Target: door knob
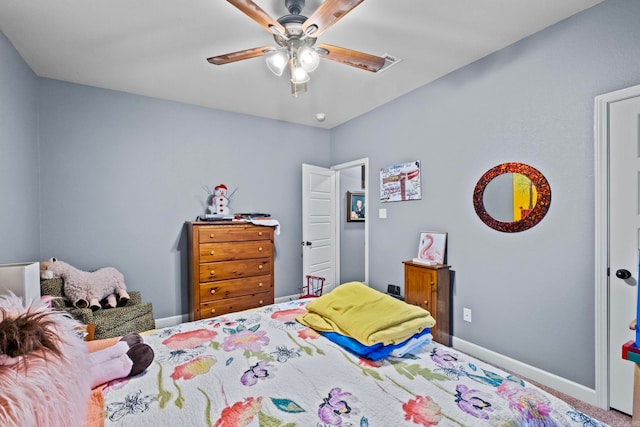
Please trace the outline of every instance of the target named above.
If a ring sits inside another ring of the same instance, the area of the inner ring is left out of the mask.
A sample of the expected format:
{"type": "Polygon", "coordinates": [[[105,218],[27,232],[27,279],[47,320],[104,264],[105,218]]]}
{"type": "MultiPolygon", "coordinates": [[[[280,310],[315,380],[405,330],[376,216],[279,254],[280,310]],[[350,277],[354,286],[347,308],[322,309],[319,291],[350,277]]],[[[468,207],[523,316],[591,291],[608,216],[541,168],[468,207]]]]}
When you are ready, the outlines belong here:
{"type": "Polygon", "coordinates": [[[623,279],[627,279],[631,277],[631,273],[628,270],[624,269],[618,269],[615,274],[617,278],[623,279]]]}

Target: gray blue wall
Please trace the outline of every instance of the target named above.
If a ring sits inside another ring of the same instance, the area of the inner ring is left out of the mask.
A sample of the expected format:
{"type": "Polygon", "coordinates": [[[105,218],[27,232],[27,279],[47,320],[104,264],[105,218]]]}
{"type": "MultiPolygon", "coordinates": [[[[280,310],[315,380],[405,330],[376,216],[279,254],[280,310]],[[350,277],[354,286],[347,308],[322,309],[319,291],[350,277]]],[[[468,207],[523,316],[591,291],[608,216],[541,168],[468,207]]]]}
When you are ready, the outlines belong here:
{"type": "Polygon", "coordinates": [[[188,313],[187,245],[184,223],[204,213],[209,189],[224,182],[234,192],[229,205],[234,212],[268,212],[282,224],[276,240],[276,296],[297,294],[303,279],[300,259],[301,201],[301,163],[329,166],[330,131],[324,130],[57,81],[36,77],[0,32],[0,197],[2,204],[0,211],[0,263],[36,261],[54,256],[87,271],[106,266],[115,266],[123,272],[129,289],[141,291],[144,299],[153,303],[155,317],[160,318],[188,313]]]}
{"type": "Polygon", "coordinates": [[[594,96],[640,83],[640,2],[633,0],[612,0],[603,3],[419,89],[333,130],[331,158],[334,164],[366,156],[370,157],[370,182],[379,186],[378,171],[381,167],[414,160],[422,160],[423,200],[382,204],[370,196],[368,212],[377,212],[381,206],[387,208],[388,220],[370,214],[370,274],[372,286],[386,291],[386,284],[403,282],[402,261],[414,257],[420,230],[448,231],[448,260],[454,271],[454,336],[592,388],[595,382],[594,293],[594,96]],[[473,188],[484,172],[498,164],[511,161],[525,162],[541,171],[550,183],[552,194],[549,212],[539,225],[523,233],[499,233],[483,224],[476,215],[472,203],[473,188]],[[472,323],[462,322],[463,307],[472,308],[472,323]]]}
{"type": "Polygon", "coordinates": [[[0,263],[4,264],[38,260],[40,231],[39,174],[37,89],[37,77],[26,64],[1,32],[0,34],[0,263]]]}
{"type": "Polygon", "coordinates": [[[208,188],[224,182],[231,190],[230,207],[233,212],[268,212],[281,223],[280,234],[275,238],[276,254],[275,272],[276,296],[296,294],[302,282],[300,258],[301,202],[301,163],[329,166],[329,131],[182,104],[46,79],[40,82],[40,132],[42,167],[42,212],[41,253],[44,258],[55,256],[87,271],[108,265],[117,267],[125,276],[128,288],[141,290],[144,298],[153,302],[155,316],[159,318],[188,313],[187,243],[184,223],[205,212],[208,188]]]}
{"type": "MultiPolygon", "coordinates": [[[[183,223],[202,212],[206,192],[201,188],[223,182],[237,190],[230,204],[235,211],[268,211],[282,222],[282,234],[276,238],[276,296],[296,293],[301,277],[300,239],[301,162],[325,166],[370,157],[370,182],[376,187],[380,167],[413,160],[422,160],[423,200],[385,204],[389,218],[383,221],[370,214],[370,283],[383,291],[388,283],[402,283],[402,261],[414,256],[420,230],[448,231],[448,259],[456,273],[454,289],[454,334],[460,338],[593,388],[594,384],[594,230],[593,103],[596,95],[640,83],[640,3],[635,0],[610,0],[330,131],[326,131],[34,77],[4,37],[0,35],[0,197],[2,201],[0,263],[16,262],[57,256],[87,270],[110,264],[124,271],[129,287],[143,291],[144,298],[153,302],[156,318],[186,313],[186,246],[183,223]],[[519,234],[498,233],[479,222],[470,203],[475,183],[486,170],[505,161],[526,162],[543,172],[552,186],[551,209],[540,225],[519,234]],[[462,323],[462,307],[473,309],[473,323],[462,323]]],[[[368,202],[368,212],[377,212],[380,204],[373,195],[368,202]]]]}

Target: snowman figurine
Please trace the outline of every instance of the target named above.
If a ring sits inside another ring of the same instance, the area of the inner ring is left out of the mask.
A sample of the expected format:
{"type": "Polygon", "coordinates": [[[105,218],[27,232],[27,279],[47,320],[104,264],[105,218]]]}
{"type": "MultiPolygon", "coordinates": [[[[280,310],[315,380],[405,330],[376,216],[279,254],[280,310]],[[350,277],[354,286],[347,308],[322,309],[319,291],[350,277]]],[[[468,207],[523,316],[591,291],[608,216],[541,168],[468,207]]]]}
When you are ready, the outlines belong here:
{"type": "Polygon", "coordinates": [[[214,194],[211,201],[211,205],[207,209],[213,214],[222,215],[226,215],[230,214],[230,210],[228,206],[229,200],[227,196],[228,189],[226,185],[220,184],[214,188],[214,194]]]}

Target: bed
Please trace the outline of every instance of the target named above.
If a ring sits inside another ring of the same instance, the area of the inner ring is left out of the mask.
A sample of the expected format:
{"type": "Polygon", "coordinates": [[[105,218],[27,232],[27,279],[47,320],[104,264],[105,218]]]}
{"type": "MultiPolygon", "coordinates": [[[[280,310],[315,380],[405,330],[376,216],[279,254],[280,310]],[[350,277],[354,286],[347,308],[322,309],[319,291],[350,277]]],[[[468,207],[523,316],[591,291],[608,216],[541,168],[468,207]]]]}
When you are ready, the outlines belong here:
{"type": "Polygon", "coordinates": [[[436,343],[430,343],[403,357],[389,357],[375,362],[358,356],[296,321],[311,300],[303,299],[156,330],[145,335],[145,341],[155,349],[155,361],[146,372],[136,377],[111,382],[104,387],[105,426],[298,426],[302,427],[349,426],[601,426],[605,425],[576,410],[566,403],[523,380],[453,349],[436,343]]]}

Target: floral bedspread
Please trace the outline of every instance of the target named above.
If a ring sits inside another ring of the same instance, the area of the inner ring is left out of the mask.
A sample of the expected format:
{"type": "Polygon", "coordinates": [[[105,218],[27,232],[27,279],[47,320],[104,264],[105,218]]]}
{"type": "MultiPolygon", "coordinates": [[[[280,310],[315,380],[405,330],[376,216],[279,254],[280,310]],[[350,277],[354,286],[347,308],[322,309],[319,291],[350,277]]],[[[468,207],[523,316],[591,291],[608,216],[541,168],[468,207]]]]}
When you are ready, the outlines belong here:
{"type": "Polygon", "coordinates": [[[305,301],[293,301],[258,309],[180,325],[155,331],[144,338],[155,350],[155,361],[146,372],[136,377],[112,382],[105,387],[105,426],[204,426],[229,427],[252,426],[286,427],[371,426],[603,426],[557,398],[522,380],[455,350],[435,343],[425,346],[417,353],[375,362],[357,357],[294,320],[305,311],[305,301]]]}

